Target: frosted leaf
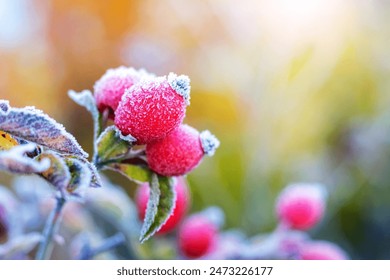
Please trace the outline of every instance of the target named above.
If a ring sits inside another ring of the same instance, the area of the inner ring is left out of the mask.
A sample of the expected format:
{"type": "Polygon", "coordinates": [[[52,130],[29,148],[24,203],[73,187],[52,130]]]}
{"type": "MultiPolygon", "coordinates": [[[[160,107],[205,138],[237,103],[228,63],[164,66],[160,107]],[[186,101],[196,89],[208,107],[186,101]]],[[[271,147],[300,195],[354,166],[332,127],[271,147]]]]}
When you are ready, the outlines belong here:
{"type": "Polygon", "coordinates": [[[68,96],[76,103],[81,106],[85,107],[91,114],[93,119],[94,127],[94,139],[96,139],[97,138],[101,128],[100,127],[100,120],[99,122],[100,115],[94,98],[92,93],[88,90],[82,90],[84,91],[78,93],[72,90],[68,91],[68,96]]]}
{"type": "Polygon", "coordinates": [[[51,163],[49,168],[40,174],[41,176],[53,185],[59,190],[62,191],[66,189],[71,179],[71,175],[65,162],[63,158],[53,152],[44,152],[35,158],[40,161],[45,160],[50,160],[51,163]]]}
{"type": "Polygon", "coordinates": [[[46,170],[50,167],[50,159],[45,159],[39,162],[26,156],[25,153],[32,152],[35,150],[36,145],[31,143],[29,144],[16,146],[9,150],[5,151],[0,151],[0,170],[4,170],[12,173],[27,174],[38,173],[42,172],[46,170]]]}
{"type": "Polygon", "coordinates": [[[190,84],[190,80],[188,76],[184,75],[177,76],[177,75],[173,73],[169,73],[168,77],[167,78],[168,82],[173,89],[185,99],[187,105],[191,104],[190,103],[190,91],[191,87],[190,84]]]}
{"type": "Polygon", "coordinates": [[[137,140],[137,139],[133,137],[133,136],[129,134],[125,136],[126,135],[123,135],[118,129],[118,136],[123,140],[131,144],[132,143],[136,142],[137,140]]]}
{"type": "MultiPolygon", "coordinates": [[[[18,108],[12,108],[10,106],[5,114],[4,110],[0,110],[0,129],[17,137],[44,146],[62,153],[72,154],[85,157],[89,156],[80,146],[74,137],[64,129],[64,127],[53,119],[39,110],[32,107],[18,108]]],[[[7,103],[2,102],[2,108],[7,103]]]]}
{"type": "Polygon", "coordinates": [[[32,232],[27,234],[16,237],[10,240],[6,243],[0,245],[0,259],[13,259],[21,254],[24,255],[28,254],[29,252],[35,248],[37,244],[41,241],[42,237],[39,233],[32,232]]]}
{"type": "Polygon", "coordinates": [[[149,184],[150,188],[150,194],[145,215],[145,217],[141,231],[140,242],[143,243],[156,233],[166,222],[173,212],[176,200],[176,193],[173,186],[173,180],[168,177],[164,177],[153,174],[151,180],[149,184]]]}
{"type": "Polygon", "coordinates": [[[16,139],[9,134],[5,132],[0,130],[0,151],[3,150],[8,150],[11,148],[16,146],[20,144],[17,139],[16,139]]]}
{"type": "Polygon", "coordinates": [[[95,188],[102,187],[102,183],[101,178],[97,169],[95,165],[88,162],[86,164],[89,169],[91,172],[91,179],[90,186],[95,188]]]}
{"type": "Polygon", "coordinates": [[[124,140],[121,136],[121,132],[114,126],[108,126],[102,133],[99,137],[96,142],[96,148],[97,154],[94,160],[97,163],[102,163],[106,161],[120,158],[124,156],[128,153],[132,146],[131,142],[124,140]]]}
{"type": "Polygon", "coordinates": [[[75,158],[67,158],[65,160],[70,172],[71,178],[69,183],[66,188],[68,194],[75,197],[79,198],[83,198],[86,190],[91,184],[92,174],[91,170],[81,161],[75,158]]]}
{"type": "Polygon", "coordinates": [[[135,165],[123,163],[113,163],[109,165],[105,168],[118,172],[123,175],[127,177],[129,179],[137,183],[145,183],[150,181],[152,174],[152,172],[145,166],[135,165]]]}
{"type": "Polygon", "coordinates": [[[94,164],[88,161],[87,159],[79,157],[69,156],[67,157],[70,158],[75,158],[79,160],[90,170],[91,174],[91,178],[90,187],[97,188],[102,187],[102,181],[99,172],[94,164]]]}
{"type": "Polygon", "coordinates": [[[207,130],[200,133],[200,137],[202,148],[205,154],[209,156],[213,156],[216,150],[219,146],[220,145],[220,141],[212,134],[207,130]]]}

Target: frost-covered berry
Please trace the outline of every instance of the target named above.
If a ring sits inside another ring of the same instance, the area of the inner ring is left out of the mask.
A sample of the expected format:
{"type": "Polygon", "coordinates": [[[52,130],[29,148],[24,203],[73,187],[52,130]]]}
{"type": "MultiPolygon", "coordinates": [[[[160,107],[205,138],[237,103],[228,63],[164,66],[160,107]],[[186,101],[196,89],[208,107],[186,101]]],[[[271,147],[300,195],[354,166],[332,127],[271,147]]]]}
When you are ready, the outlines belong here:
{"type": "Polygon", "coordinates": [[[279,196],[276,205],[276,211],[278,216],[282,223],[292,228],[302,230],[306,230],[311,228],[319,222],[323,216],[325,208],[326,194],[324,187],[318,184],[292,184],[284,189],[279,196]]]}
{"type": "MultiPolygon", "coordinates": [[[[176,200],[173,212],[166,222],[159,230],[156,234],[162,234],[173,230],[181,221],[184,217],[186,213],[189,206],[190,199],[189,192],[185,179],[181,178],[176,178],[175,188],[176,194],[176,200]]],[[[146,183],[139,186],[136,193],[136,202],[138,213],[139,219],[142,220],[144,219],[150,192],[149,184],[146,183]]]]}
{"type": "Polygon", "coordinates": [[[114,113],[117,108],[122,96],[125,92],[125,90],[131,87],[139,81],[142,77],[153,75],[148,73],[144,69],[139,70],[129,67],[120,66],[120,67],[113,69],[107,70],[105,74],[95,83],[94,88],[94,94],[97,105],[100,112],[102,112],[106,109],[109,109],[110,116],[113,120],[114,116],[114,113]]]}
{"type": "Polygon", "coordinates": [[[344,260],[348,259],[347,254],[337,245],[333,243],[326,241],[314,241],[303,244],[299,254],[301,259],[306,260],[344,260]]]}
{"type": "Polygon", "coordinates": [[[178,237],[178,246],[180,251],[182,255],[188,258],[199,258],[203,256],[212,251],[216,244],[218,237],[218,230],[215,224],[214,224],[206,217],[202,215],[193,215],[185,220],[181,226],[179,230],[178,237]]]}
{"type": "Polygon", "coordinates": [[[146,149],[146,154],[148,163],[151,169],[157,173],[164,176],[181,176],[193,170],[200,162],[205,154],[212,156],[219,145],[217,138],[207,131],[200,133],[195,129],[187,125],[181,125],[166,137],[160,140],[147,144],[146,149]]]}
{"type": "Polygon", "coordinates": [[[137,144],[145,144],[163,138],[173,130],[179,126],[185,117],[186,107],[189,103],[190,95],[190,81],[188,77],[183,75],[178,76],[175,74],[171,73],[167,76],[143,79],[127,91],[123,96],[115,113],[115,123],[123,135],[130,135],[137,139],[137,144]]]}

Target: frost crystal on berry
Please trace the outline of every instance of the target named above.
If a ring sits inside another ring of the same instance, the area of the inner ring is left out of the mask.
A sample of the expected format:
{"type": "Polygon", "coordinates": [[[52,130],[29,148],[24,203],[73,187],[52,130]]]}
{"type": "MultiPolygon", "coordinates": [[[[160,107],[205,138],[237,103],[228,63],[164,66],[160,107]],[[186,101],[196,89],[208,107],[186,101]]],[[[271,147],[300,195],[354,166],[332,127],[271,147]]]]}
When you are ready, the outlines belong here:
{"type": "Polygon", "coordinates": [[[213,156],[217,148],[219,147],[220,143],[220,142],[211,132],[207,130],[200,133],[200,137],[202,148],[205,154],[209,156],[213,156]]]}
{"type": "Polygon", "coordinates": [[[171,72],[168,76],[168,82],[171,87],[179,94],[185,99],[187,105],[191,104],[190,103],[190,80],[188,76],[184,75],[177,76],[177,75],[171,72]]]}

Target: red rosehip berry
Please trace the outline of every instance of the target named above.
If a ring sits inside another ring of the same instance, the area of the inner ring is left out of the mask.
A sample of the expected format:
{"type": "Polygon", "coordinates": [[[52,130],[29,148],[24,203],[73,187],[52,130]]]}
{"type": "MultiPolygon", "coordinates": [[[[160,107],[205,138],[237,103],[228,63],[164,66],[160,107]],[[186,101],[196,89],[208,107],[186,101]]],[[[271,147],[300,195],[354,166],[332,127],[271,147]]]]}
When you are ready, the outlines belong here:
{"type": "Polygon", "coordinates": [[[323,216],[325,208],[325,200],[326,194],[323,186],[315,184],[292,184],[283,190],[279,196],[276,205],[276,211],[279,218],[283,223],[292,228],[302,230],[306,230],[311,228],[319,222],[323,216]]]}
{"type": "Polygon", "coordinates": [[[208,131],[200,133],[195,129],[187,125],[181,125],[164,138],[146,145],[146,154],[148,163],[150,168],[157,173],[164,176],[180,176],[186,174],[195,168],[200,162],[205,154],[212,156],[219,145],[219,140],[208,131]]]}
{"type": "Polygon", "coordinates": [[[175,74],[171,73],[167,76],[144,79],[125,92],[119,105],[115,113],[115,124],[124,135],[130,135],[136,139],[138,144],[145,144],[163,138],[174,129],[179,126],[185,117],[186,107],[189,103],[190,95],[190,81],[188,77],[183,75],[179,76],[175,74]]]}
{"type": "Polygon", "coordinates": [[[95,83],[94,88],[94,94],[98,109],[102,113],[105,109],[109,109],[109,117],[114,119],[114,113],[117,108],[122,96],[125,92],[125,90],[131,87],[136,83],[144,76],[148,76],[153,75],[148,73],[143,69],[139,70],[135,70],[134,68],[129,68],[122,66],[116,68],[107,70],[105,74],[95,83]]]}
{"type": "MultiPolygon", "coordinates": [[[[159,230],[156,234],[161,234],[169,232],[173,230],[181,221],[185,215],[189,207],[190,199],[189,190],[184,178],[176,178],[175,188],[176,194],[176,200],[173,212],[166,222],[159,230]]],[[[138,213],[139,219],[142,220],[144,219],[149,198],[150,191],[148,182],[139,186],[136,193],[136,202],[138,213]]]]}
{"type": "Polygon", "coordinates": [[[218,236],[218,230],[215,224],[208,219],[202,215],[193,215],[185,220],[181,226],[178,233],[178,246],[180,251],[185,257],[190,258],[199,258],[203,256],[212,251],[216,244],[218,236]]]}
{"type": "Polygon", "coordinates": [[[314,241],[303,244],[299,253],[301,259],[306,260],[344,260],[348,259],[347,254],[340,247],[333,243],[326,241],[314,241]]]}

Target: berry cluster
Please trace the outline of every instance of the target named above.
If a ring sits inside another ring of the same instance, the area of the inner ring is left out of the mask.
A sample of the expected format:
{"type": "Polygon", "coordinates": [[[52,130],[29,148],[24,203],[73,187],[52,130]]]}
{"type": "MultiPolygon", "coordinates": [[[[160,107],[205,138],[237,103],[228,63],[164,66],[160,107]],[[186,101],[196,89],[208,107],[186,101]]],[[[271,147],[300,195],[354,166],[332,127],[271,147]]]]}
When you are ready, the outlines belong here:
{"type": "Polygon", "coordinates": [[[143,70],[137,70],[133,68],[120,67],[108,70],[96,83],[94,87],[94,93],[98,108],[102,112],[108,112],[109,117],[114,119],[115,124],[124,136],[132,136],[138,145],[146,145],[146,156],[150,168],[159,175],[168,176],[182,176],[193,170],[200,162],[204,155],[213,155],[220,142],[209,131],[199,132],[195,129],[182,123],[186,113],[186,108],[190,102],[190,81],[188,76],[171,73],[167,76],[158,77],[143,70]]]}
{"type": "MultiPolygon", "coordinates": [[[[215,211],[208,210],[185,217],[190,201],[188,188],[185,180],[179,176],[176,181],[175,187],[177,194],[175,209],[172,215],[157,234],[161,236],[170,232],[177,228],[176,236],[177,248],[180,255],[185,258],[194,259],[200,258],[207,259],[292,259],[311,260],[339,260],[348,259],[348,255],[337,245],[331,242],[311,239],[307,231],[318,225],[325,213],[327,193],[322,185],[302,183],[289,185],[280,193],[275,204],[276,211],[279,221],[279,226],[269,234],[262,234],[257,237],[248,238],[239,230],[220,232],[221,223],[217,221],[224,218],[214,218],[223,214],[215,215],[215,211]]],[[[136,202],[140,219],[143,219],[149,195],[149,188],[144,184],[137,189],[136,202]]]]}

